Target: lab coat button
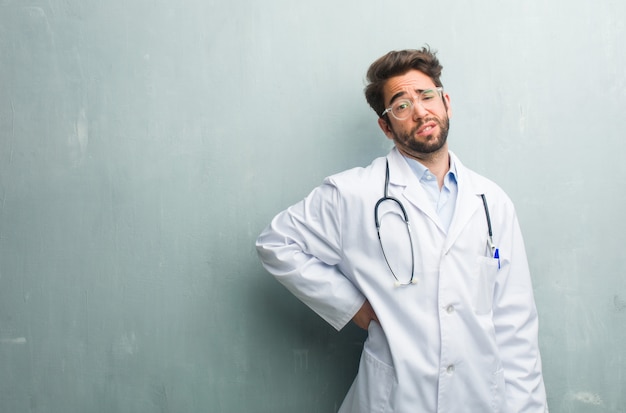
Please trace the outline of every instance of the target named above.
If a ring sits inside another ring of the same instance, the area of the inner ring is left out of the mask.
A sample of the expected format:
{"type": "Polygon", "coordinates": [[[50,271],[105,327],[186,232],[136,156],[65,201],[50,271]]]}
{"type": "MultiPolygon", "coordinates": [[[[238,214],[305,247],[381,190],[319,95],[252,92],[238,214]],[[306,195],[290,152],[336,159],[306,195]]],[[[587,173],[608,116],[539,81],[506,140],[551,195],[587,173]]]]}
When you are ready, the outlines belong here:
{"type": "Polygon", "coordinates": [[[448,374],[450,374],[454,373],[455,369],[455,366],[453,365],[449,365],[446,370],[448,374]]]}
{"type": "Polygon", "coordinates": [[[448,305],[450,306],[447,306],[446,310],[448,314],[450,314],[454,313],[455,309],[453,305],[448,305]]]}

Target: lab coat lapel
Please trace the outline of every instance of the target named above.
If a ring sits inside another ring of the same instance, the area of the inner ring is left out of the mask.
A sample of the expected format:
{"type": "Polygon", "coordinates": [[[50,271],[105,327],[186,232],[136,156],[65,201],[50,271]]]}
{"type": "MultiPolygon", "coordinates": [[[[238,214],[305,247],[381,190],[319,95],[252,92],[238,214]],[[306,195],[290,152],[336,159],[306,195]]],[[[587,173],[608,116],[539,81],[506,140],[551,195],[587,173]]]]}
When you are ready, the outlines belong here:
{"type": "Polygon", "coordinates": [[[456,166],[457,174],[458,191],[455,210],[446,241],[445,243],[444,252],[448,251],[460,235],[464,228],[470,221],[473,216],[483,210],[482,205],[482,201],[480,194],[484,193],[484,189],[477,186],[471,177],[469,172],[455,156],[451,153],[456,166]]]}
{"type": "MultiPolygon", "coordinates": [[[[439,227],[442,232],[445,232],[440,223],[438,216],[431,203],[428,195],[406,161],[398,151],[394,148],[388,158],[390,167],[390,184],[393,186],[402,187],[402,196],[427,216],[439,227]]],[[[390,190],[391,196],[397,196],[390,190]]]]}

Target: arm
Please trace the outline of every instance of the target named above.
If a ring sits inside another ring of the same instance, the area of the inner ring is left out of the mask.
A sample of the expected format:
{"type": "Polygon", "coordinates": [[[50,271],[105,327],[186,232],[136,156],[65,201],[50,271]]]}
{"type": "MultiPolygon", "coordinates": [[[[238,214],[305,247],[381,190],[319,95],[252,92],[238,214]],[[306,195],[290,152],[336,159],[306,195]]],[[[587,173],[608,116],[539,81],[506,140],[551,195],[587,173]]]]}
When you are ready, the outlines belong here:
{"type": "Polygon", "coordinates": [[[518,413],[542,413],[548,411],[545,391],[541,369],[541,361],[538,343],[538,319],[524,244],[515,211],[511,208],[506,215],[506,220],[501,227],[500,252],[502,267],[498,274],[494,297],[493,318],[497,340],[504,371],[508,411],[518,413]]]}
{"type": "Polygon", "coordinates": [[[365,297],[340,270],[338,266],[341,260],[341,202],[337,188],[328,182],[317,188],[305,199],[277,215],[270,224],[260,235],[256,243],[257,251],[264,266],[281,283],[297,297],[338,330],[347,324],[364,303],[365,297]]]}

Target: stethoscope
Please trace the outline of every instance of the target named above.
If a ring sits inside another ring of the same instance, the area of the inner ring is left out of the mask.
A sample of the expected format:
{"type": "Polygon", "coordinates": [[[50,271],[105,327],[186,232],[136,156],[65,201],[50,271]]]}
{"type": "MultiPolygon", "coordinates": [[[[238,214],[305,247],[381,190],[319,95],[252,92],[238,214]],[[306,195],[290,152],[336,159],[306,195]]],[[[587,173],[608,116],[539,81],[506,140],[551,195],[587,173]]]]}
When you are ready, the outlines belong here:
{"type": "MultiPolygon", "coordinates": [[[[414,246],[412,234],[407,212],[401,201],[396,198],[389,196],[388,192],[389,180],[389,163],[386,159],[386,166],[384,190],[384,195],[376,202],[374,210],[375,222],[379,243],[386,263],[391,273],[395,280],[395,286],[405,286],[413,284],[417,284],[418,280],[415,277],[415,267],[414,246]],[[411,275],[408,282],[403,282],[398,278],[390,264],[384,248],[380,233],[379,206],[385,202],[391,202],[397,205],[400,209],[402,218],[406,226],[409,239],[411,254],[411,275]]],[[[498,259],[498,267],[500,267],[499,252],[493,241],[493,233],[488,206],[485,194],[481,194],[487,222],[488,230],[488,246],[492,254],[494,259],[498,259]]]]}

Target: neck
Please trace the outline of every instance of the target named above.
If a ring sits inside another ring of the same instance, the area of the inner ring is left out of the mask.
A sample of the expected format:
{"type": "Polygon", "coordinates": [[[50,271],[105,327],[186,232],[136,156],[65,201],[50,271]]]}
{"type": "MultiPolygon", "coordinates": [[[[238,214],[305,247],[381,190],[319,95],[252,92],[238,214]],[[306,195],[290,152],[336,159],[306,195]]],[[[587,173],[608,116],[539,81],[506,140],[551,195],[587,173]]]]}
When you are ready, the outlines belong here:
{"type": "Polygon", "coordinates": [[[429,169],[432,174],[436,177],[440,189],[442,188],[445,176],[450,168],[450,157],[447,146],[445,144],[442,148],[432,153],[403,153],[404,155],[416,160],[429,169]]]}

